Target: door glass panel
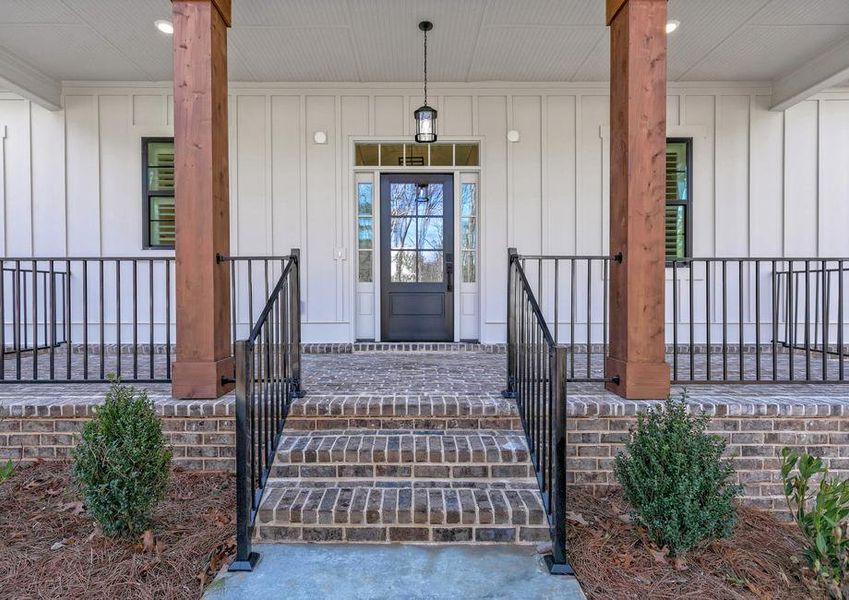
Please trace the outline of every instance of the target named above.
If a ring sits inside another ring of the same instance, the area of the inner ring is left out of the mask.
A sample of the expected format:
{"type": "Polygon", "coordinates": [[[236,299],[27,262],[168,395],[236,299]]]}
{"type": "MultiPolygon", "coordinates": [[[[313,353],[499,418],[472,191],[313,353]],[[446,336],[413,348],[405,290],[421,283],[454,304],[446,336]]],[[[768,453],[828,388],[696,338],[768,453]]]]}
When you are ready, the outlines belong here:
{"type": "Polygon", "coordinates": [[[443,249],[443,220],[441,216],[439,217],[423,217],[418,220],[418,248],[424,250],[439,250],[443,249]]]}
{"type": "Polygon", "coordinates": [[[416,197],[416,186],[413,184],[391,184],[390,191],[390,209],[393,216],[415,215],[417,202],[416,197]]]}
{"type": "Polygon", "coordinates": [[[439,251],[423,251],[418,253],[418,266],[419,274],[418,281],[424,283],[438,283],[443,281],[443,261],[442,259],[443,253],[439,251]]]}
{"type": "Polygon", "coordinates": [[[416,219],[409,217],[391,217],[391,237],[390,239],[391,249],[416,249],[416,219]]]}
{"type": "Polygon", "coordinates": [[[414,251],[391,251],[390,262],[391,271],[390,278],[391,282],[416,282],[416,257],[417,253],[414,251]]]}
{"type": "Polygon", "coordinates": [[[435,216],[443,214],[443,188],[442,184],[428,184],[427,201],[417,201],[417,211],[419,216],[435,216]]]}

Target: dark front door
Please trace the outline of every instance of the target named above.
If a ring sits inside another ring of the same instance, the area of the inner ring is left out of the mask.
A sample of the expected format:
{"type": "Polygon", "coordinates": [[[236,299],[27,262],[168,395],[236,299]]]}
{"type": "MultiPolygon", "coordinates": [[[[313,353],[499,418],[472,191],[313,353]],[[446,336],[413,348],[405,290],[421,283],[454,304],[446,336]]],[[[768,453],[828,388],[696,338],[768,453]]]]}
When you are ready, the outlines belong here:
{"type": "Polygon", "coordinates": [[[453,180],[451,175],[437,174],[388,174],[381,177],[381,336],[383,341],[453,341],[453,320],[453,180]]]}

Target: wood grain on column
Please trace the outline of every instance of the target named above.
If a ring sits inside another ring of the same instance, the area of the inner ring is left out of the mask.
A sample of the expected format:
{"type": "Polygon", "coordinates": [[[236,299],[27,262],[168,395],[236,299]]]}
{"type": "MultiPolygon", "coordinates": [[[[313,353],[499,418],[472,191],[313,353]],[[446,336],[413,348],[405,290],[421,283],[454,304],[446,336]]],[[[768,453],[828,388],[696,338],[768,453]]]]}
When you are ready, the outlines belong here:
{"type": "Polygon", "coordinates": [[[176,241],[176,357],[172,374],[172,395],[177,398],[217,398],[231,389],[233,384],[223,384],[223,378],[233,379],[234,365],[231,353],[229,268],[216,262],[216,254],[229,255],[229,199],[227,97],[228,91],[227,62],[227,28],[230,23],[230,0],[172,0],[173,24],[176,241]]]}
{"type": "Polygon", "coordinates": [[[622,254],[622,263],[612,262],[610,274],[610,340],[607,370],[609,377],[618,377],[618,382],[608,382],[607,388],[623,397],[631,399],[659,399],[667,396],[670,388],[670,371],[665,359],[665,192],[667,51],[666,38],[667,0],[607,0],[608,25],[611,29],[610,217],[610,249],[612,255],[622,254]]]}

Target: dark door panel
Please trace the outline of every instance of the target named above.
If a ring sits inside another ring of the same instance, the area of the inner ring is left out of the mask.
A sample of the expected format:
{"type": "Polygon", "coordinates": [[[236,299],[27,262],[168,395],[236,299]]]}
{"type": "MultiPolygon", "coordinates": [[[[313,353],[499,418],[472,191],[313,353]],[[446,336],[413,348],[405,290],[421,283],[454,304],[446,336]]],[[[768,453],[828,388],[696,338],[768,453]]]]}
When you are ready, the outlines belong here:
{"type": "Polygon", "coordinates": [[[386,341],[453,341],[453,176],[443,174],[388,174],[381,176],[381,338],[386,341]]]}

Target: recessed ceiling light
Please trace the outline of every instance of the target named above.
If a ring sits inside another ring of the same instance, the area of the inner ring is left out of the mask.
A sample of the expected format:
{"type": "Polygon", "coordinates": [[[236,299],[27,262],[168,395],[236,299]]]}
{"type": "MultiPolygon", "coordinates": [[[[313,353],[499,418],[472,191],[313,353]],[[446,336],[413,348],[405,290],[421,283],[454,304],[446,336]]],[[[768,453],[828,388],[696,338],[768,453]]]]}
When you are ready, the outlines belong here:
{"type": "Polygon", "coordinates": [[[154,22],[156,27],[162,34],[171,35],[174,33],[174,29],[173,25],[170,21],[166,20],[158,20],[154,22]]]}
{"type": "Polygon", "coordinates": [[[666,25],[665,29],[667,34],[669,34],[673,32],[680,26],[680,22],[677,20],[669,20],[666,25]]]}

